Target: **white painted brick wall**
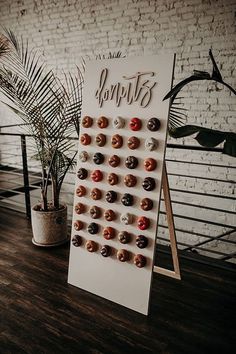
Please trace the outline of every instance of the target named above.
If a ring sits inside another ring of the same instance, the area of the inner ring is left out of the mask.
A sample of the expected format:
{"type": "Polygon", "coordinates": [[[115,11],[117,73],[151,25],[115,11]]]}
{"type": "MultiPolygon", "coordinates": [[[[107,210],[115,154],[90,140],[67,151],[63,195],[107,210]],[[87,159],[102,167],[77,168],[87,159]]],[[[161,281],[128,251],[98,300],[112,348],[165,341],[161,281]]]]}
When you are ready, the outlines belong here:
{"type": "MultiPolygon", "coordinates": [[[[44,54],[49,66],[59,73],[63,70],[75,72],[75,66],[80,64],[81,57],[93,57],[98,54],[103,54],[119,50],[128,56],[175,52],[177,56],[175,75],[175,83],[191,74],[194,69],[211,71],[212,67],[207,51],[211,48],[225,80],[229,84],[236,88],[236,37],[235,33],[236,5],[236,0],[47,0],[0,0],[0,25],[12,29],[15,33],[29,39],[29,43],[44,54]]],[[[229,131],[236,131],[235,119],[236,99],[221,85],[213,83],[204,82],[190,84],[183,92],[185,107],[189,109],[187,122],[229,131]]],[[[232,167],[235,163],[235,159],[217,154],[206,154],[181,150],[169,150],[167,155],[178,160],[209,162],[212,166],[199,168],[199,165],[192,165],[177,163],[168,163],[168,170],[174,174],[173,167],[180,174],[190,174],[200,176],[208,176],[222,179],[235,180],[235,171],[232,167]],[[214,165],[228,165],[228,170],[213,166],[214,165]]],[[[224,195],[235,195],[234,185],[229,183],[207,181],[196,179],[186,180],[182,177],[170,177],[171,185],[188,189],[215,192],[224,195]]],[[[235,215],[227,216],[222,213],[213,214],[209,211],[194,211],[184,206],[178,208],[177,212],[184,215],[193,214],[197,216],[224,221],[230,224],[236,224],[235,215]]],[[[210,226],[206,224],[199,229],[199,225],[193,222],[189,222],[188,229],[201,231],[206,234],[215,235],[220,234],[220,228],[210,226]]],[[[0,104],[0,125],[7,123],[13,123],[16,119],[0,104]]],[[[235,210],[232,201],[215,200],[207,200],[208,203],[223,209],[235,210]]],[[[186,201],[204,205],[205,198],[197,198],[193,195],[186,195],[181,198],[186,201]]],[[[191,242],[191,237],[187,234],[178,234],[179,241],[191,242]]],[[[227,249],[227,244],[222,246],[215,242],[214,249],[227,249]]],[[[194,139],[187,138],[184,143],[194,144],[194,139]]],[[[179,218],[176,222],[178,227],[182,226],[183,222],[179,218]]]]}

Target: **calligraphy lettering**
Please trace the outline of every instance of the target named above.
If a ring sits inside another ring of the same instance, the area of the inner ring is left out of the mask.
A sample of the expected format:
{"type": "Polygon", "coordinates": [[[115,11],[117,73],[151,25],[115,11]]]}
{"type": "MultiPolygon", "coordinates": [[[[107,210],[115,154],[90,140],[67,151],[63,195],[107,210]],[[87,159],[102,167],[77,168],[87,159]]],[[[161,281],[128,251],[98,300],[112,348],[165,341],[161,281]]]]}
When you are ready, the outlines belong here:
{"type": "Polygon", "coordinates": [[[108,69],[106,68],[101,71],[99,82],[99,86],[95,94],[96,99],[98,99],[99,106],[102,107],[104,101],[113,100],[115,101],[116,107],[120,105],[122,99],[124,99],[128,105],[132,104],[134,102],[138,102],[141,107],[147,107],[151,100],[152,94],[152,90],[157,82],[149,79],[155,75],[155,73],[150,71],[146,72],[137,72],[136,74],[129,76],[123,76],[123,79],[130,82],[123,84],[119,82],[110,85],[110,87],[106,87],[108,75],[108,69]]]}

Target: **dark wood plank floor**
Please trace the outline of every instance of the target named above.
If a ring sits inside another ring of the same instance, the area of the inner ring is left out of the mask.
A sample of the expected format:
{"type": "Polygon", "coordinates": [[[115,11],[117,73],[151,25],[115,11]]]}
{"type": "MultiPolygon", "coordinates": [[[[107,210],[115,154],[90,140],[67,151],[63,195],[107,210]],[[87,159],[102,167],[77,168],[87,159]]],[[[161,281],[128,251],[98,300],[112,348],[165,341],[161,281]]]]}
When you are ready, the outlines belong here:
{"type": "Polygon", "coordinates": [[[183,281],[179,281],[156,275],[154,277],[152,295],[151,314],[148,318],[67,284],[67,276],[69,245],[54,249],[41,249],[32,245],[30,224],[21,213],[0,209],[0,314],[1,318],[0,329],[0,353],[56,353],[97,353],[136,353],[140,354],[149,353],[185,353],[189,354],[216,353],[231,353],[235,351],[236,342],[235,337],[235,278],[232,271],[218,270],[213,267],[186,260],[182,260],[182,269],[183,281]]]}

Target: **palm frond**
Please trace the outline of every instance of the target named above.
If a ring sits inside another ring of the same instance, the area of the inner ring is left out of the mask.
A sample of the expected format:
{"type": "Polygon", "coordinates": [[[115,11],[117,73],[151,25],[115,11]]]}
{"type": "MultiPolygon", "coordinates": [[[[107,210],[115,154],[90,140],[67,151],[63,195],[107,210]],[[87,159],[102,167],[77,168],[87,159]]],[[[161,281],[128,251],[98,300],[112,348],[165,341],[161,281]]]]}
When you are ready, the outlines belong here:
{"type": "Polygon", "coordinates": [[[75,142],[67,139],[76,131],[79,132],[79,120],[81,112],[82,98],[82,73],[78,70],[79,75],[75,77],[70,74],[67,75],[64,83],[57,78],[52,71],[48,71],[37,52],[37,51],[30,49],[27,41],[19,40],[12,31],[6,29],[6,35],[2,37],[11,50],[5,56],[1,54],[5,50],[0,37],[0,89],[11,103],[6,103],[15,113],[23,119],[34,138],[37,151],[34,155],[40,160],[42,169],[42,193],[44,200],[44,210],[47,206],[46,204],[47,187],[50,179],[55,183],[54,190],[59,191],[53,196],[56,198],[55,203],[58,204],[61,185],[68,170],[74,163],[75,154],[72,152],[75,142]]]}
{"type": "Polygon", "coordinates": [[[204,80],[210,80],[221,83],[231,91],[236,96],[236,90],[231,86],[224,81],[217,65],[214,58],[211,50],[209,50],[209,55],[212,62],[213,67],[211,76],[208,72],[196,70],[195,69],[193,75],[185,79],[180,82],[167,93],[163,100],[170,98],[170,109],[169,132],[172,137],[177,138],[181,138],[195,134],[195,138],[200,145],[207,147],[214,147],[222,143],[223,143],[223,153],[236,157],[236,134],[229,132],[224,132],[203,127],[192,125],[179,126],[182,118],[187,118],[186,114],[180,111],[184,109],[175,105],[180,105],[175,101],[181,98],[177,96],[183,88],[185,86],[191,82],[195,81],[204,80]]]}

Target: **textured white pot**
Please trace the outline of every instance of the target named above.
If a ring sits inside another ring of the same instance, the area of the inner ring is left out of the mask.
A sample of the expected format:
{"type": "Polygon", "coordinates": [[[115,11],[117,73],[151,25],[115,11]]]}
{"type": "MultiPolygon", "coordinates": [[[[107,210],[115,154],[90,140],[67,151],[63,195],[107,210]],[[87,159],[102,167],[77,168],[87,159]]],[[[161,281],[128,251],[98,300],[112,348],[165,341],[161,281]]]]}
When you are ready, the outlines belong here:
{"type": "Polygon", "coordinates": [[[59,245],[64,243],[68,241],[67,230],[67,206],[63,205],[63,209],[56,211],[48,211],[46,212],[37,210],[39,205],[35,205],[31,210],[31,220],[33,235],[32,243],[36,245],[43,247],[50,247],[59,245]]]}

